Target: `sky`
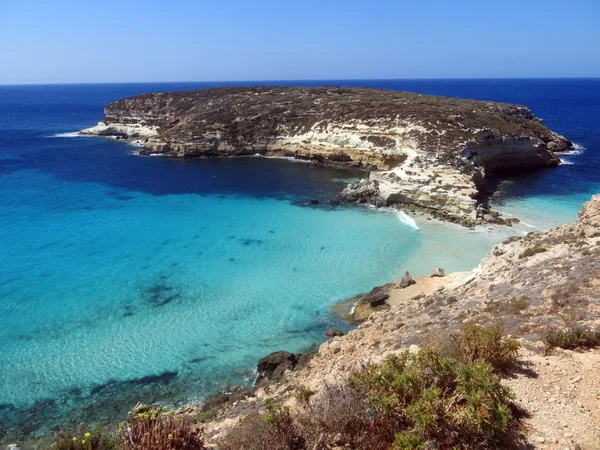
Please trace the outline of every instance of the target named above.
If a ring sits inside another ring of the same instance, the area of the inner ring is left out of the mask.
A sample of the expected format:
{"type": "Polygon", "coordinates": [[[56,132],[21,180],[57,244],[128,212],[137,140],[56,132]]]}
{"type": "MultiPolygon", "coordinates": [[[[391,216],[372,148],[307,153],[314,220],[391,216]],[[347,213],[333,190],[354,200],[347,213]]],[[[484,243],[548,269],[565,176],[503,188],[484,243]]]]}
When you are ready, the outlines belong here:
{"type": "Polygon", "coordinates": [[[183,81],[222,81],[344,79],[568,77],[600,77],[600,0],[291,0],[172,0],[168,1],[138,0],[0,0],[0,84],[126,82],[183,81]]]}

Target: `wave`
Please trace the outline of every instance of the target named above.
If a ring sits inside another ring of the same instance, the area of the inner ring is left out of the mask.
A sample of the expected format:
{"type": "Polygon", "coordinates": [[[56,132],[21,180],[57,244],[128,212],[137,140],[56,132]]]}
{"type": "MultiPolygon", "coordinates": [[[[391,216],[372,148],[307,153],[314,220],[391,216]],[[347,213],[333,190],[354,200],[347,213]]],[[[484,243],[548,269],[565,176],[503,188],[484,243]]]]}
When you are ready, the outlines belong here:
{"type": "Polygon", "coordinates": [[[519,223],[526,226],[530,228],[534,228],[537,229],[538,227],[528,223],[521,221],[519,223]]]}
{"type": "Polygon", "coordinates": [[[75,132],[67,132],[54,134],[49,136],[49,137],[56,138],[62,138],[81,137],[88,137],[91,135],[87,135],[81,134],[77,131],[75,132]]]}
{"type": "Polygon", "coordinates": [[[300,159],[294,157],[288,156],[269,156],[263,155],[259,153],[256,153],[256,154],[248,156],[244,156],[244,155],[238,157],[244,158],[242,157],[252,157],[268,159],[272,159],[285,160],[293,162],[315,164],[316,162],[317,161],[300,159]]]}
{"type": "Polygon", "coordinates": [[[394,213],[400,222],[412,228],[416,231],[420,231],[420,228],[414,219],[407,214],[400,210],[394,208],[386,207],[377,207],[373,205],[366,204],[367,208],[374,209],[380,211],[394,213]]]}
{"type": "Polygon", "coordinates": [[[574,162],[571,161],[565,158],[559,158],[562,165],[574,165],[574,162]]]}
{"type": "Polygon", "coordinates": [[[573,143],[574,150],[569,151],[561,153],[561,155],[581,155],[586,149],[587,148],[577,143],[573,143]]]}
{"type": "Polygon", "coordinates": [[[407,214],[402,211],[398,210],[395,211],[397,217],[400,222],[409,226],[415,230],[415,231],[419,231],[420,229],[418,225],[414,219],[407,214]]]}

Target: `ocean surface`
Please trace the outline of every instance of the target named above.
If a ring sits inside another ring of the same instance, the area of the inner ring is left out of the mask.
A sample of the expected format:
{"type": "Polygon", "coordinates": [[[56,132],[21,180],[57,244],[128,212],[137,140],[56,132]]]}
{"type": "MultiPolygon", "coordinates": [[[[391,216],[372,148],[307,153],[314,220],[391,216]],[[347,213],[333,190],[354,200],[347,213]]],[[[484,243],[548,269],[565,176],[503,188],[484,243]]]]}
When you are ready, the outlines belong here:
{"type": "Polygon", "coordinates": [[[574,220],[584,201],[600,191],[600,80],[557,80],[414,80],[271,82],[250,84],[328,85],[366,86],[525,104],[551,128],[577,143],[577,151],[563,157],[562,166],[503,181],[492,206],[523,221],[515,229],[484,227],[469,229],[400,213],[356,207],[331,207],[326,203],[348,183],[367,175],[360,171],[255,157],[228,160],[186,161],[162,157],[139,157],[131,144],[104,138],[77,136],[76,132],[103,119],[103,107],[113,100],[147,92],[183,90],[251,83],[185,83],[29,86],[0,86],[0,437],[43,433],[60,423],[71,427],[85,421],[121,420],[137,401],[170,403],[197,401],[227,383],[252,383],[257,359],[280,348],[301,353],[321,343],[325,328],[350,328],[330,313],[332,304],[398,278],[404,270],[420,276],[441,265],[447,272],[473,269],[498,239],[574,220]],[[307,204],[313,198],[321,200],[319,206],[307,204]]]}

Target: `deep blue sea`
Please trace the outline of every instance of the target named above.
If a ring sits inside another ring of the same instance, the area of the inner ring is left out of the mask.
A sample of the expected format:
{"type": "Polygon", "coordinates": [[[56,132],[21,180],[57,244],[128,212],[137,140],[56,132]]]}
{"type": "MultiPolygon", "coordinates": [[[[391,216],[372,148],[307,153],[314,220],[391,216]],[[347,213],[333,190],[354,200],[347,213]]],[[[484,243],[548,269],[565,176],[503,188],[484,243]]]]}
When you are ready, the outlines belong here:
{"type": "Polygon", "coordinates": [[[337,194],[346,184],[366,175],[359,171],[263,158],[193,161],[135,155],[135,148],[126,143],[98,137],[76,137],[76,131],[101,121],[104,106],[115,99],[148,92],[183,90],[251,83],[179,83],[29,86],[0,86],[0,437],[41,433],[60,423],[74,426],[83,421],[121,420],[137,401],[172,403],[198,401],[226,383],[252,383],[256,360],[274,350],[304,351],[322,342],[325,328],[349,328],[328,312],[334,303],[398,278],[405,269],[418,276],[439,265],[449,271],[471,270],[500,238],[574,220],[583,202],[600,190],[600,80],[437,80],[266,82],[261,84],[368,86],[433,94],[525,104],[551,128],[576,142],[578,151],[564,157],[561,166],[503,182],[494,206],[524,221],[514,230],[485,227],[467,229],[417,217],[417,225],[402,214],[356,207],[328,208],[326,201],[337,194]],[[322,199],[322,205],[307,206],[310,198],[322,199]]]}

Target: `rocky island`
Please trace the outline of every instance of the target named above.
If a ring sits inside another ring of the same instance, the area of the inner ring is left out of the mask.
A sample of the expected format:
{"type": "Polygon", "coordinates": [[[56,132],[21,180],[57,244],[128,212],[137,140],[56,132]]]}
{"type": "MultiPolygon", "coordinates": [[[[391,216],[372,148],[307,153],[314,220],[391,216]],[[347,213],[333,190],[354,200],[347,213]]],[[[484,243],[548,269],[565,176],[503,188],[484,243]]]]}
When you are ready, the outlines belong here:
{"type": "MultiPolygon", "coordinates": [[[[446,219],[470,225],[480,220],[477,210],[486,207],[491,181],[506,174],[556,166],[561,162],[555,153],[573,150],[573,144],[566,138],[550,130],[527,107],[496,102],[468,100],[378,89],[330,87],[235,87],[183,92],[145,94],[116,101],[105,107],[105,117],[98,125],[81,131],[82,134],[109,136],[143,141],[142,155],[158,154],[188,158],[205,158],[259,155],[293,158],[363,168],[370,171],[369,178],[346,188],[339,197],[341,201],[367,203],[379,206],[410,205],[446,219]]],[[[497,220],[497,215],[489,214],[490,221],[497,220]]]]}

